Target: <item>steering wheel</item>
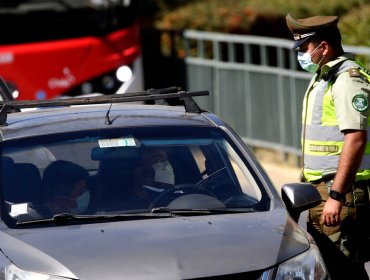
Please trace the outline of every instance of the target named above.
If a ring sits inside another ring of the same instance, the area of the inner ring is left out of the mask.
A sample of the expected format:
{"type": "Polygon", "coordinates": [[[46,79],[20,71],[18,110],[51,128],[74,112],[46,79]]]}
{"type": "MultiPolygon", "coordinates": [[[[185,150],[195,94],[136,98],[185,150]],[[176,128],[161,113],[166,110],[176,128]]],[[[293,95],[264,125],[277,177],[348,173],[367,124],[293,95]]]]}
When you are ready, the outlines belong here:
{"type": "Polygon", "coordinates": [[[209,192],[201,188],[194,184],[178,184],[173,187],[168,189],[164,191],[160,194],[158,196],[152,203],[152,208],[166,206],[174,200],[182,196],[190,194],[199,194],[213,197],[213,195],[209,192]]]}
{"type": "Polygon", "coordinates": [[[213,197],[214,197],[221,201],[225,204],[236,196],[241,195],[241,190],[235,186],[235,183],[227,172],[227,168],[224,167],[217,170],[211,174],[207,177],[203,179],[196,184],[199,188],[207,192],[212,193],[213,197]]]}
{"type": "Polygon", "coordinates": [[[196,187],[197,186],[202,189],[209,192],[213,192],[216,187],[220,185],[221,185],[221,183],[227,181],[225,180],[230,180],[228,175],[227,172],[226,167],[223,167],[214,172],[207,177],[196,183],[196,187]]]}

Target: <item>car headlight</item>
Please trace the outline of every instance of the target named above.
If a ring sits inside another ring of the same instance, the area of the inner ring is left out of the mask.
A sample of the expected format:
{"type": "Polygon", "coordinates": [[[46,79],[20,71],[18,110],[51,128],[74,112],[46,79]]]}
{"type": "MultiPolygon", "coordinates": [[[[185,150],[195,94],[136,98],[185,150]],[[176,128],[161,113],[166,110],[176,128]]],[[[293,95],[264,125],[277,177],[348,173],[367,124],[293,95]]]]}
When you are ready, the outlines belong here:
{"type": "Polygon", "coordinates": [[[311,244],[310,249],[295,257],[286,261],[279,266],[277,273],[276,280],[322,280],[327,278],[327,270],[317,246],[315,244],[311,244]]]}
{"type": "Polygon", "coordinates": [[[44,274],[28,271],[23,270],[17,267],[13,264],[10,264],[3,269],[4,275],[6,277],[2,278],[0,275],[0,279],[11,280],[66,280],[71,278],[69,278],[60,277],[44,274]]]}

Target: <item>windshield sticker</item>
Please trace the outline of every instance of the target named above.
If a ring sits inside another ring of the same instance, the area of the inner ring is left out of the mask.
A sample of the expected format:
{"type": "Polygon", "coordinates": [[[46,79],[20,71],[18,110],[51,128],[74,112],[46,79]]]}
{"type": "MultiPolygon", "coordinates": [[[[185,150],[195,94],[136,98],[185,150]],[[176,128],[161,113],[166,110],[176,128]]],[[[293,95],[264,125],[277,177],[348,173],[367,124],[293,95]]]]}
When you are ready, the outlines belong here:
{"type": "Polygon", "coordinates": [[[100,148],[119,147],[124,147],[129,146],[133,147],[137,146],[134,138],[116,138],[114,139],[102,139],[98,140],[99,146],[100,148]]]}
{"type": "Polygon", "coordinates": [[[9,213],[11,217],[15,217],[23,214],[27,214],[28,212],[27,213],[28,208],[28,204],[26,203],[22,203],[18,204],[14,204],[10,206],[10,213],[9,213]]]}

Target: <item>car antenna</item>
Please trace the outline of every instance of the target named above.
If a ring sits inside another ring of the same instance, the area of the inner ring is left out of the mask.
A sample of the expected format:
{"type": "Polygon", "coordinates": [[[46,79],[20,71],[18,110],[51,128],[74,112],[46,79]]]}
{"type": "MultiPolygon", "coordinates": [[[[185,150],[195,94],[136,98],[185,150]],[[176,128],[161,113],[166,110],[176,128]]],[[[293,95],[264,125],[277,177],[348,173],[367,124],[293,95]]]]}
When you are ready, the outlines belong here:
{"type": "Polygon", "coordinates": [[[115,118],[111,120],[110,117],[110,111],[113,103],[111,103],[105,117],[105,124],[108,125],[112,125],[114,120],[118,118],[119,116],[119,115],[115,117],[115,118]]]}
{"type": "Polygon", "coordinates": [[[106,114],[105,119],[105,123],[106,125],[110,125],[114,122],[110,120],[110,118],[109,114],[113,103],[111,103],[106,114]]]}

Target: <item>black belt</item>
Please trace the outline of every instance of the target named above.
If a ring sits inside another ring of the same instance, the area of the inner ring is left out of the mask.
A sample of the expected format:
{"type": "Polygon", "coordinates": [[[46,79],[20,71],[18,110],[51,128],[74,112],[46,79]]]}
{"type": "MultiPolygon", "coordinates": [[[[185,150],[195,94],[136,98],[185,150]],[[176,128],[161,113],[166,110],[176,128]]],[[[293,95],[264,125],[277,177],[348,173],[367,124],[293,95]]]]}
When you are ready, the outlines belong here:
{"type": "MultiPolygon", "coordinates": [[[[370,187],[370,180],[360,180],[362,181],[357,181],[353,184],[357,189],[357,187],[359,188],[363,188],[370,187]]],[[[327,181],[324,181],[321,177],[320,179],[308,182],[309,183],[314,184],[316,185],[327,181]]]]}
{"type": "Polygon", "coordinates": [[[323,180],[321,177],[320,179],[314,180],[307,182],[309,181],[304,181],[311,184],[317,185],[324,182],[327,183],[333,180],[323,180]]]}
{"type": "Polygon", "coordinates": [[[325,181],[321,179],[317,179],[319,180],[316,180],[308,182],[309,183],[314,184],[317,185],[315,184],[319,184],[325,181]]]}

